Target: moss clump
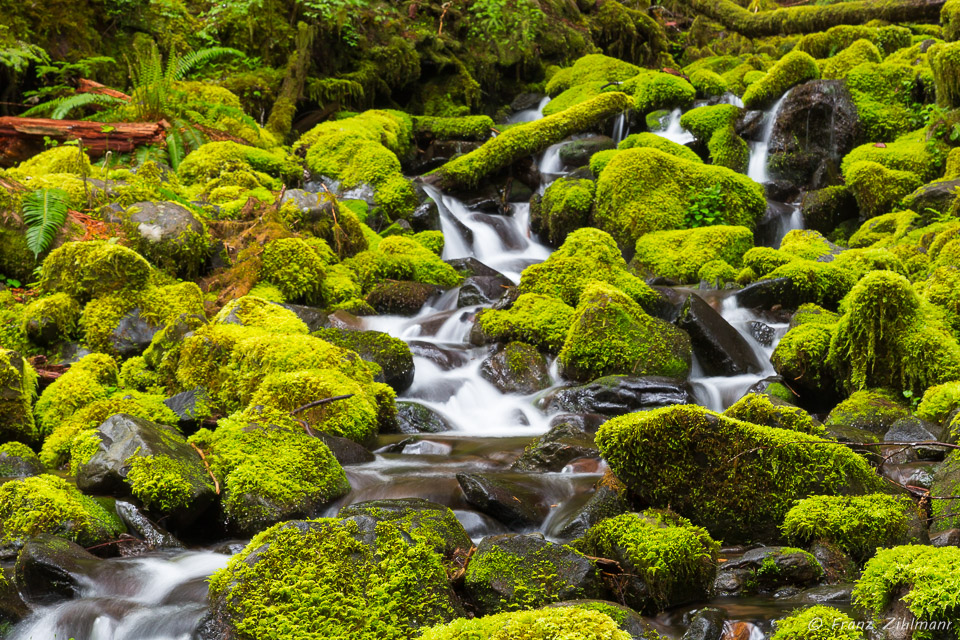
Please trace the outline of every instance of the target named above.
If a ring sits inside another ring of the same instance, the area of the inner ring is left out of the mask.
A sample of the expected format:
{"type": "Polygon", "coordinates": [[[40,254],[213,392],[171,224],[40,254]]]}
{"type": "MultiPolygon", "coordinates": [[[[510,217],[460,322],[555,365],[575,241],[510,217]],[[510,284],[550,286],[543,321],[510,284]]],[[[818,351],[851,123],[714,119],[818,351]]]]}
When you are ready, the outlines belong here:
{"type": "Polygon", "coordinates": [[[889,62],[878,64],[867,62],[859,65],[848,71],[845,80],[857,109],[860,131],[864,139],[872,141],[890,141],[909,130],[913,119],[913,92],[917,77],[917,71],[911,66],[889,62]]]}
{"type": "Polygon", "coordinates": [[[793,51],[782,57],[769,71],[766,76],[750,85],[743,94],[743,101],[745,106],[750,109],[760,109],[769,107],[781,96],[794,86],[810,80],[814,80],[820,78],[820,72],[815,60],[808,54],[801,51],[793,51]]]}
{"type": "Polygon", "coordinates": [[[806,411],[764,394],[751,393],[744,396],[734,404],[724,411],[723,415],[739,420],[759,425],[800,432],[822,437],[826,437],[826,431],[822,425],[814,421],[806,411]]]}
{"type": "Polygon", "coordinates": [[[148,262],[131,249],[105,241],[88,241],[84,242],[69,242],[52,251],[43,262],[40,281],[41,290],[48,293],[65,293],[81,302],[85,302],[93,298],[114,293],[135,291],[146,287],[151,274],[151,268],[148,262]]]}
{"type": "Polygon", "coordinates": [[[546,86],[546,93],[551,96],[556,96],[574,86],[590,82],[618,82],[628,80],[634,77],[642,71],[640,67],[615,58],[599,54],[590,54],[579,58],[572,66],[558,71],[548,82],[546,86]]]}
{"type": "Polygon", "coordinates": [[[247,295],[233,300],[223,307],[213,319],[211,324],[233,324],[248,327],[261,329],[269,332],[293,334],[307,334],[309,330],[306,324],[296,316],[294,312],[270,301],[251,295],[247,295]]]}
{"type": "Polygon", "coordinates": [[[870,611],[878,618],[900,599],[919,622],[938,623],[942,626],[927,628],[944,630],[960,623],[957,613],[960,603],[957,595],[960,591],[960,547],[948,547],[938,548],[921,545],[906,545],[880,551],[867,564],[853,591],[854,603],[870,611]]]}
{"type": "Polygon", "coordinates": [[[215,431],[201,429],[188,440],[202,450],[212,472],[220,482],[224,515],[231,528],[238,532],[252,533],[279,521],[315,513],[324,505],[348,492],[351,488],[342,468],[329,449],[321,440],[308,436],[288,412],[269,408],[263,410],[249,409],[220,420],[215,431]]]}
{"type": "Polygon", "coordinates": [[[696,90],[688,81],[676,75],[649,70],[644,70],[622,84],[620,88],[634,97],[635,111],[645,114],[662,109],[686,108],[692,105],[696,96],[696,90]]]}
{"type": "Polygon", "coordinates": [[[855,620],[848,615],[833,607],[818,605],[793,614],[785,618],[774,622],[776,628],[770,640],[864,640],[865,636],[862,630],[863,623],[855,620]]]}
{"type": "Polygon", "coordinates": [[[650,510],[640,513],[628,513],[605,519],[594,525],[585,534],[581,546],[588,555],[617,559],[628,573],[638,577],[639,582],[646,586],[645,593],[629,589],[625,595],[630,606],[642,611],[651,612],[702,597],[709,593],[716,569],[720,545],[712,539],[705,529],[692,525],[690,521],[669,512],[650,510]]]}
{"type": "Polygon", "coordinates": [[[264,248],[260,273],[260,278],[277,286],[287,301],[318,305],[322,303],[322,294],[325,275],[325,262],[309,243],[299,238],[284,238],[271,241],[264,248]]]}
{"type": "Polygon", "coordinates": [[[708,143],[715,132],[732,126],[740,115],[741,109],[733,105],[726,104],[698,107],[687,112],[681,117],[680,123],[682,127],[688,130],[702,143],[708,143]]]}
{"type": "Polygon", "coordinates": [[[852,248],[860,248],[874,246],[883,246],[890,245],[904,238],[913,228],[918,219],[917,214],[912,211],[906,210],[879,216],[866,221],[859,229],[850,236],[847,244],[852,248]]]}
{"type": "Polygon", "coordinates": [[[569,306],[576,306],[585,287],[593,281],[606,283],[618,289],[634,300],[645,305],[651,305],[658,299],[658,295],[640,279],[630,273],[620,251],[609,234],[594,228],[584,228],[571,233],[560,248],[542,263],[527,267],[522,273],[519,288],[520,294],[531,293],[549,295],[560,299],[569,306]]]}
{"type": "Polygon", "coordinates": [[[859,281],[844,301],[842,308],[843,313],[830,347],[830,362],[847,388],[853,390],[875,387],[911,390],[918,395],[931,385],[960,378],[960,347],[928,303],[922,302],[906,277],[887,271],[877,271],[869,274],[859,281]]]}
{"type": "Polygon", "coordinates": [[[875,162],[882,165],[888,169],[912,172],[924,180],[931,180],[939,175],[942,168],[942,160],[938,162],[924,138],[923,132],[913,132],[900,137],[895,141],[885,145],[867,144],[856,147],[845,156],[841,164],[842,173],[847,177],[849,169],[859,162],[866,161],[875,162]]]}
{"type": "Polygon", "coordinates": [[[859,39],[835,56],[822,61],[821,67],[822,77],[826,79],[844,79],[850,70],[863,63],[880,63],[882,59],[880,51],[871,41],[864,39],[859,39]]]}
{"type": "Polygon", "coordinates": [[[548,186],[540,200],[531,202],[531,228],[543,237],[546,242],[554,246],[561,244],[569,234],[588,224],[595,187],[594,181],[583,179],[559,178],[548,186]]]}
{"type": "Polygon", "coordinates": [[[635,134],[631,134],[618,144],[617,149],[621,150],[635,148],[654,148],[692,162],[702,162],[699,156],[689,148],[655,134],[646,132],[635,134]]]}
{"type": "Polygon", "coordinates": [[[794,261],[795,257],[783,251],[767,247],[756,247],[747,251],[743,256],[743,264],[751,269],[759,276],[766,276],[778,268],[794,261]]]}
{"type": "Polygon", "coordinates": [[[815,260],[834,253],[838,249],[817,231],[796,229],[789,232],[785,235],[780,244],[779,250],[790,255],[809,260],[815,260]]]}
{"type": "Polygon", "coordinates": [[[692,72],[689,77],[689,81],[697,91],[698,95],[705,97],[721,96],[725,93],[729,91],[729,85],[719,74],[705,69],[699,69],[692,72]]]}
{"type": "Polygon", "coordinates": [[[233,174],[254,175],[257,186],[273,190],[278,189],[283,182],[294,182],[299,178],[302,170],[296,159],[281,151],[270,151],[230,141],[206,143],[188,155],[178,167],[178,173],[185,185],[203,185],[205,191],[210,191],[210,182],[225,179],[229,182],[236,179],[233,174]]]}
{"type": "Polygon", "coordinates": [[[712,286],[720,287],[723,283],[736,280],[739,271],[723,260],[711,260],[703,265],[697,273],[697,279],[701,282],[705,282],[712,286]]]}
{"type": "Polygon", "coordinates": [[[847,184],[856,199],[863,216],[871,217],[887,213],[897,205],[903,198],[922,185],[920,178],[912,172],[888,169],[876,162],[860,161],[849,166],[846,172],[847,184]]]}
{"type": "Polygon", "coordinates": [[[130,487],[131,494],[142,503],[145,508],[155,512],[166,513],[189,508],[202,490],[212,495],[214,488],[208,475],[198,461],[189,461],[164,455],[135,455],[125,462],[130,466],[125,480],[130,487]]]}
{"type": "Polygon", "coordinates": [[[508,310],[483,310],[477,316],[477,324],[485,335],[491,339],[500,342],[525,342],[552,353],[558,353],[563,345],[575,315],[575,309],[553,296],[526,293],[521,295],[508,310]]]}
{"type": "Polygon", "coordinates": [[[423,283],[446,287],[450,287],[458,285],[462,279],[455,269],[445,262],[435,253],[416,240],[411,238],[400,236],[392,236],[379,243],[378,251],[392,259],[408,263],[412,272],[412,280],[423,283]]]}
{"type": "Polygon", "coordinates": [[[70,174],[78,176],[90,176],[92,172],[92,167],[88,156],[78,146],[64,145],[49,149],[33,156],[7,172],[11,177],[17,180],[22,180],[33,177],[39,177],[54,174],[70,174]]]}
{"type": "Polygon", "coordinates": [[[43,468],[40,460],[36,453],[27,445],[16,441],[11,441],[0,445],[0,477],[28,476],[39,472],[43,468]]]}
{"type": "Polygon", "coordinates": [[[624,374],[639,376],[654,375],[684,379],[688,375],[691,359],[691,348],[689,338],[684,332],[663,321],[648,315],[638,303],[614,287],[595,281],[584,288],[559,357],[564,376],[574,380],[587,381],[607,375],[624,374]]]}
{"type": "Polygon", "coordinates": [[[414,366],[413,356],[406,342],[400,339],[378,331],[350,331],[334,328],[327,328],[314,331],[313,335],[335,345],[358,353],[364,360],[377,364],[384,372],[385,381],[398,391],[405,389],[412,381],[414,366]]]}
{"type": "Polygon", "coordinates": [[[412,236],[413,239],[439,257],[442,257],[445,240],[442,231],[436,230],[430,230],[417,233],[412,236]]]}
{"type": "Polygon", "coordinates": [[[946,108],[955,108],[960,106],[960,57],[960,43],[938,43],[928,49],[928,59],[935,83],[937,102],[939,106],[946,108]]]}
{"type": "Polygon", "coordinates": [[[424,542],[411,542],[403,528],[394,522],[378,522],[372,532],[360,526],[360,520],[322,519],[281,523],[257,535],[248,546],[211,579],[210,596],[218,616],[237,637],[277,637],[356,638],[360,640],[403,640],[420,636],[418,628],[448,621],[457,614],[440,555],[424,542]]]}
{"type": "Polygon", "coordinates": [[[435,139],[448,140],[452,139],[459,140],[481,141],[486,140],[490,135],[495,123],[489,116],[478,116],[450,117],[412,116],[413,128],[413,134],[418,137],[425,136],[435,139]]]}
{"type": "Polygon", "coordinates": [[[911,525],[920,522],[917,507],[909,497],[874,494],[863,496],[813,496],[800,501],[787,513],[782,526],[783,533],[791,543],[807,545],[816,542],[824,542],[833,545],[862,562],[872,556],[878,548],[911,542],[911,525]]]}
{"type": "Polygon", "coordinates": [[[722,210],[717,212],[721,224],[744,226],[752,229],[766,207],[762,187],[748,178],[726,168],[689,162],[650,147],[621,151],[611,160],[598,179],[594,215],[594,225],[610,233],[622,246],[632,246],[643,233],[681,228],[687,225],[686,217],[691,195],[719,185],[724,203],[722,210]]]}
{"type": "Polygon", "coordinates": [[[916,412],[917,417],[941,424],[955,409],[960,408],[960,382],[954,381],[932,386],[925,391],[916,412]]]}
{"type": "Polygon", "coordinates": [[[29,538],[42,533],[47,533],[71,540],[83,546],[91,546],[114,539],[126,530],[116,517],[105,510],[93,499],[84,495],[62,479],[49,474],[8,481],[0,486],[0,539],[3,543],[19,545],[29,538]]]}
{"type": "Polygon", "coordinates": [[[32,411],[32,406],[37,394],[37,376],[35,371],[26,359],[18,352],[0,348],[0,441],[4,442],[13,440],[32,445],[37,445],[42,438],[32,411]]]}
{"type": "Polygon", "coordinates": [[[145,359],[141,355],[127,359],[121,366],[118,381],[120,386],[124,388],[128,388],[143,392],[158,386],[160,381],[158,374],[150,369],[145,359]]]}
{"type": "Polygon", "coordinates": [[[80,315],[80,306],[75,299],[64,293],[57,293],[33,301],[24,308],[21,317],[21,330],[32,342],[42,345],[48,345],[61,340],[69,340],[76,332],[80,315]]]}
{"type": "Polygon", "coordinates": [[[597,445],[614,473],[633,493],[650,505],[670,507],[728,542],[776,539],[779,535],[778,527],[795,500],[812,495],[846,495],[881,490],[883,483],[863,458],[846,448],[803,433],[755,425],[716,414],[698,406],[679,405],[615,418],[601,425],[597,435],[597,445]]]}
{"type": "Polygon", "coordinates": [[[771,279],[786,278],[791,281],[791,299],[783,303],[789,306],[798,306],[803,303],[813,303],[830,308],[835,308],[838,303],[851,289],[856,281],[857,275],[849,270],[828,262],[819,262],[802,260],[794,260],[777,268],[764,276],[771,279]]]}
{"type": "Polygon", "coordinates": [[[881,436],[898,420],[909,416],[910,412],[906,407],[899,403],[893,392],[880,389],[867,389],[854,392],[845,400],[836,406],[829,414],[825,423],[827,427],[835,426],[852,427],[869,431],[881,436]]]}
{"type": "Polygon", "coordinates": [[[712,164],[723,167],[742,173],[747,172],[750,151],[747,144],[736,132],[732,126],[717,129],[710,138],[707,146],[712,164]]]}
{"type": "Polygon", "coordinates": [[[552,99],[545,106],[542,111],[544,116],[550,116],[561,112],[566,109],[586,101],[597,96],[606,91],[612,92],[618,89],[603,81],[592,81],[575,85],[567,89],[552,99]]]}
{"type": "Polygon", "coordinates": [[[460,618],[446,625],[433,627],[424,631],[421,640],[462,640],[466,638],[473,640],[558,640],[569,637],[581,640],[630,640],[631,636],[620,629],[615,621],[607,613],[575,607],[565,607],[504,613],[470,619],[460,618]]]}
{"type": "Polygon", "coordinates": [[[117,384],[118,368],[116,362],[109,355],[93,353],[86,356],[70,367],[68,371],[58,378],[43,391],[36,404],[35,411],[38,427],[43,434],[47,434],[58,425],[79,410],[95,401],[107,398],[108,388],[117,384]]]}
{"type": "Polygon", "coordinates": [[[780,340],[771,357],[771,361],[775,369],[790,385],[803,391],[805,395],[825,394],[829,397],[834,394],[837,383],[833,368],[828,364],[831,342],[836,329],[834,324],[808,323],[792,329],[780,340]]]}

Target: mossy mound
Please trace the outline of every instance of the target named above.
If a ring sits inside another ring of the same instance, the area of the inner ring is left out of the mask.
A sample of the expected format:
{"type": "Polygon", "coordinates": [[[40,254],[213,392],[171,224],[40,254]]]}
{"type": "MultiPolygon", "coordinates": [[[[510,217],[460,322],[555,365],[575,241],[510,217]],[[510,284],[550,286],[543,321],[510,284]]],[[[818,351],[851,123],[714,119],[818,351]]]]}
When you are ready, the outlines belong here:
{"type": "Polygon", "coordinates": [[[772,396],[754,393],[748,393],[723,412],[724,416],[758,425],[794,431],[824,437],[826,433],[824,427],[812,418],[806,411],[772,396]]]}
{"type": "Polygon", "coordinates": [[[415,239],[401,236],[392,236],[382,240],[377,248],[378,252],[391,258],[408,264],[412,274],[411,280],[422,283],[445,287],[457,286],[463,278],[455,270],[435,253],[431,251],[415,239]]]}
{"type": "Polygon", "coordinates": [[[714,133],[733,125],[741,114],[741,109],[733,105],[725,104],[698,107],[683,114],[680,121],[681,126],[691,132],[699,142],[706,144],[710,140],[714,133]]]}
{"type": "Polygon", "coordinates": [[[960,408],[960,382],[954,381],[929,387],[924,393],[916,412],[917,417],[937,423],[943,423],[955,409],[960,408]]]}
{"type": "Polygon", "coordinates": [[[43,533],[55,535],[75,542],[83,546],[91,546],[116,539],[125,529],[117,517],[109,513],[92,498],[84,495],[63,479],[50,475],[41,475],[20,479],[15,479],[0,485],[0,542],[19,546],[28,538],[43,533]]]}
{"type": "Polygon", "coordinates": [[[26,359],[18,352],[0,347],[0,442],[15,441],[36,446],[40,441],[41,435],[34,417],[32,407],[37,395],[37,377],[36,372],[26,359]]]}
{"type": "Polygon", "coordinates": [[[864,389],[853,393],[846,399],[833,408],[825,422],[826,427],[852,427],[865,430],[881,436],[898,420],[909,416],[910,412],[898,399],[893,392],[881,389],[864,389]]]}
{"type": "Polygon", "coordinates": [[[297,160],[281,151],[270,151],[230,141],[219,142],[208,142],[189,154],[178,167],[178,175],[186,186],[200,186],[202,191],[208,192],[217,186],[237,183],[238,175],[251,176],[254,184],[246,185],[250,188],[262,187],[272,190],[279,189],[284,182],[295,182],[303,171],[297,160]]]}
{"type": "Polygon", "coordinates": [[[621,141],[617,147],[618,150],[647,147],[651,148],[655,148],[679,157],[690,162],[702,162],[699,156],[692,150],[688,147],[677,143],[656,134],[648,132],[642,132],[635,134],[631,134],[621,141]]]}
{"type": "Polygon", "coordinates": [[[594,225],[610,233],[622,246],[632,246],[641,235],[655,231],[677,229],[687,226],[687,212],[692,199],[705,190],[720,185],[724,205],[722,211],[716,212],[720,223],[753,228],[766,207],[762,187],[746,177],[724,167],[693,163],[652,148],[638,148],[617,153],[598,178],[594,216],[594,225]]]}
{"type": "Polygon", "coordinates": [[[909,131],[914,121],[913,96],[918,74],[916,69],[908,65],[891,62],[879,63],[866,62],[856,66],[847,72],[845,81],[856,106],[860,130],[863,139],[875,142],[888,142],[909,131]]]}
{"type": "Polygon", "coordinates": [[[590,82],[618,82],[631,79],[641,72],[641,68],[637,66],[610,56],[599,54],[591,54],[580,57],[572,66],[557,71],[548,82],[546,86],[546,93],[551,96],[556,96],[574,86],[590,82]]]}
{"type": "Polygon", "coordinates": [[[781,376],[806,399],[824,395],[828,403],[837,395],[837,382],[835,372],[829,364],[830,347],[835,331],[835,324],[810,323],[800,325],[787,332],[777,345],[771,357],[771,362],[777,372],[781,376]]]}
{"type": "Polygon", "coordinates": [[[215,574],[210,583],[210,595],[214,610],[225,632],[241,637],[316,638],[341,637],[362,640],[399,640],[419,637],[419,628],[449,621],[457,615],[459,609],[450,592],[441,556],[426,543],[410,540],[401,524],[394,522],[377,522],[371,531],[360,519],[322,519],[281,523],[257,535],[244,550],[232,558],[226,568],[215,574]]]}
{"type": "Polygon", "coordinates": [[[835,608],[822,605],[813,606],[774,622],[776,628],[770,640],[864,640],[865,636],[862,630],[863,623],[855,620],[845,613],[835,608]]]}
{"type": "Polygon", "coordinates": [[[795,500],[812,495],[842,495],[878,491],[885,485],[862,458],[846,448],[803,433],[755,425],[719,415],[697,406],[681,405],[614,418],[602,425],[597,435],[597,445],[614,473],[637,496],[653,506],[668,506],[726,542],[778,539],[778,527],[795,500]]]}
{"type": "Polygon", "coordinates": [[[255,328],[276,333],[307,334],[310,328],[292,311],[278,304],[253,295],[247,295],[233,300],[223,307],[211,321],[212,325],[237,325],[245,327],[255,328]]]}
{"type": "Polygon", "coordinates": [[[920,542],[918,532],[922,530],[918,508],[909,497],[880,494],[862,496],[813,496],[800,501],[787,513],[782,526],[783,532],[792,544],[808,545],[820,542],[833,545],[862,562],[872,556],[880,548],[915,542],[920,542]]]}
{"type": "Polygon", "coordinates": [[[623,596],[628,605],[640,611],[653,612],[704,597],[710,592],[717,566],[719,546],[703,528],[692,525],[690,521],[668,511],[649,510],[641,513],[629,513],[606,519],[592,526],[584,536],[581,546],[589,555],[617,560],[632,578],[623,596]]]}
{"type": "Polygon", "coordinates": [[[583,382],[612,374],[655,375],[684,379],[688,375],[691,359],[691,348],[689,338],[684,332],[663,321],[648,315],[639,304],[618,289],[604,283],[594,282],[584,288],[559,357],[563,373],[567,378],[583,382]]]}
{"type": "Polygon", "coordinates": [[[108,396],[108,388],[116,385],[119,371],[115,360],[106,354],[89,354],[76,363],[66,372],[47,387],[40,396],[34,408],[39,430],[45,435],[79,410],[96,401],[104,399],[108,396]]]}
{"type": "Polygon", "coordinates": [[[743,101],[745,106],[750,109],[761,109],[769,107],[792,87],[807,81],[818,79],[820,75],[820,71],[813,57],[801,51],[794,51],[782,57],[768,72],[766,76],[750,85],[743,94],[743,101]]]}
{"type": "Polygon", "coordinates": [[[414,360],[408,345],[402,340],[378,331],[352,331],[333,328],[326,328],[315,331],[313,335],[335,345],[355,352],[365,360],[374,363],[382,369],[382,378],[377,378],[390,386],[399,394],[412,384],[414,376],[414,360]]]}
{"type": "Polygon", "coordinates": [[[326,262],[321,254],[307,241],[297,238],[282,238],[270,242],[264,248],[260,273],[260,278],[277,286],[286,301],[293,303],[301,303],[319,305],[323,303],[323,286],[326,273],[326,262]]]}
{"type": "Polygon", "coordinates": [[[677,108],[686,108],[692,105],[696,96],[696,89],[685,79],[673,74],[645,69],[622,84],[620,88],[631,95],[634,100],[634,107],[637,112],[644,114],[663,109],[671,110],[677,108]]]}
{"type": "Polygon", "coordinates": [[[890,212],[903,198],[911,193],[923,183],[913,172],[888,169],[879,163],[868,161],[860,161],[850,165],[846,172],[847,183],[856,200],[863,216],[872,217],[890,212]]]}
{"type": "Polygon", "coordinates": [[[700,281],[699,272],[707,263],[717,260],[722,260],[733,267],[741,266],[743,255],[753,247],[753,233],[749,228],[736,226],[717,225],[691,229],[653,232],[640,237],[636,243],[633,264],[650,273],[682,283],[694,283],[700,281]]]}
{"type": "Polygon", "coordinates": [[[37,454],[27,445],[16,441],[11,441],[0,445],[0,477],[6,478],[31,476],[40,474],[43,470],[43,466],[37,454]]]}
{"type": "Polygon", "coordinates": [[[223,512],[228,526],[238,533],[251,534],[282,520],[315,515],[327,503],[346,494],[351,488],[342,468],[326,445],[320,440],[306,434],[302,426],[289,413],[272,409],[248,409],[219,421],[216,430],[200,429],[189,441],[202,450],[212,473],[220,480],[223,512]]]}
{"type": "Polygon", "coordinates": [[[87,241],[83,242],[69,242],[52,251],[43,262],[40,281],[40,289],[47,293],[65,293],[81,302],[105,295],[139,290],[146,286],[151,276],[151,268],[148,262],[133,250],[107,241],[87,241]]]}
{"type": "Polygon", "coordinates": [[[482,310],[477,316],[477,325],[486,338],[499,342],[525,342],[552,353],[558,353],[562,347],[574,318],[575,309],[561,300],[552,296],[528,293],[520,295],[511,307],[505,310],[482,310]]]}
{"type": "Polygon", "coordinates": [[[599,611],[566,607],[564,608],[504,613],[471,619],[461,618],[446,625],[433,627],[424,631],[419,640],[461,640],[468,638],[475,640],[561,640],[565,638],[576,638],[580,640],[630,640],[631,635],[620,629],[615,621],[605,613],[599,611]]]}
{"type": "Polygon", "coordinates": [[[547,187],[541,199],[531,200],[531,229],[542,236],[545,242],[553,246],[561,244],[569,234],[586,225],[589,221],[595,187],[594,180],[559,178],[547,187]]]}
{"type": "Polygon", "coordinates": [[[874,43],[866,39],[859,39],[836,55],[821,61],[821,76],[825,79],[840,79],[845,78],[849,71],[862,63],[878,63],[882,61],[881,53],[874,43]]]}
{"type": "Polygon", "coordinates": [[[34,343],[40,345],[50,345],[60,340],[68,340],[76,334],[81,310],[76,300],[64,293],[59,293],[34,300],[23,309],[20,322],[23,333],[34,343]]]}
{"type": "Polygon", "coordinates": [[[946,108],[955,108],[960,106],[960,83],[958,83],[958,72],[960,72],[960,45],[953,43],[937,43],[928,50],[928,58],[935,85],[937,102],[939,106],[946,108]]]}
{"type": "Polygon", "coordinates": [[[689,81],[697,91],[698,95],[706,98],[720,96],[729,91],[729,86],[722,76],[707,69],[698,69],[690,73],[689,77],[689,81]]]}

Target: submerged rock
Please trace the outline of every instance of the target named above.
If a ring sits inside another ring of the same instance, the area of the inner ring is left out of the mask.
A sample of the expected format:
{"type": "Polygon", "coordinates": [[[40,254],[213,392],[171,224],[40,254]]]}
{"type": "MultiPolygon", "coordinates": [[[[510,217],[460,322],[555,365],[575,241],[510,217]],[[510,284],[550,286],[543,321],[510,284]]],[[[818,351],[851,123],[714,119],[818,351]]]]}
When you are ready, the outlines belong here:
{"type": "Polygon", "coordinates": [[[585,457],[599,457],[599,452],[596,447],[593,435],[586,433],[576,424],[564,423],[551,428],[549,432],[533,441],[513,464],[512,470],[528,472],[558,472],[574,459],[585,457]]]}
{"type": "Polygon", "coordinates": [[[549,394],[540,401],[541,406],[547,410],[558,409],[564,411],[601,414],[608,416],[617,416],[640,410],[692,402],[692,388],[685,381],[658,376],[638,377],[616,375],[599,378],[585,385],[563,388],[549,394]]]}
{"type": "Polygon", "coordinates": [[[548,500],[533,487],[523,482],[523,477],[512,474],[484,473],[459,473],[456,477],[467,502],[481,512],[491,516],[507,525],[516,527],[535,526],[541,524],[549,513],[550,507],[548,500]]]}
{"type": "Polygon", "coordinates": [[[85,578],[98,566],[101,560],[76,543],[48,534],[40,534],[29,540],[20,551],[17,557],[15,572],[15,581],[20,593],[24,599],[33,606],[49,605],[62,600],[80,596],[86,584],[85,578]]]}

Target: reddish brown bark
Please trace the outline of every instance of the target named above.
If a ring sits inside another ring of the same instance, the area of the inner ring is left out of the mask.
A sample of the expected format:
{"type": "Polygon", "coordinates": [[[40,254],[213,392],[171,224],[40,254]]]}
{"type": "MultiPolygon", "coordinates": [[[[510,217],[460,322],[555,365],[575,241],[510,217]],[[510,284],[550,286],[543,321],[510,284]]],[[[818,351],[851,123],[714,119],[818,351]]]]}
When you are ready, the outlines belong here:
{"type": "Polygon", "coordinates": [[[130,123],[109,123],[85,121],[14,117],[0,117],[0,166],[9,166],[26,159],[44,149],[44,137],[62,141],[81,140],[86,153],[94,157],[100,156],[109,151],[129,153],[138,145],[163,143],[169,125],[166,121],[130,123]]]}
{"type": "Polygon", "coordinates": [[[124,93],[88,79],[79,79],[78,84],[77,93],[92,93],[105,95],[128,102],[133,98],[124,93]]]}

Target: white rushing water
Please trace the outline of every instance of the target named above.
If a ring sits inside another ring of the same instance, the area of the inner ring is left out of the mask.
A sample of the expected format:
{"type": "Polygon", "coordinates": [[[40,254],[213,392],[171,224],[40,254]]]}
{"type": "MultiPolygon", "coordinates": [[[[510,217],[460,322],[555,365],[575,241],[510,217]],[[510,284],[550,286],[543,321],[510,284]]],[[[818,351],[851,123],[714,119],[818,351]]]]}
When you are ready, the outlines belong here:
{"type": "Polygon", "coordinates": [[[678,144],[685,145],[695,140],[693,134],[686,130],[681,126],[680,121],[683,111],[678,108],[671,111],[668,117],[666,127],[662,130],[652,132],[678,144]]]}
{"type": "Polygon", "coordinates": [[[769,182],[768,162],[769,145],[781,106],[789,95],[789,91],[782,96],[764,116],[764,127],[761,141],[750,143],[750,156],[748,168],[748,177],[761,184],[769,182]]]}
{"type": "Polygon", "coordinates": [[[536,107],[519,111],[513,114],[506,119],[506,124],[511,124],[529,122],[537,120],[543,117],[543,109],[550,100],[550,97],[543,97],[536,107]]]}

